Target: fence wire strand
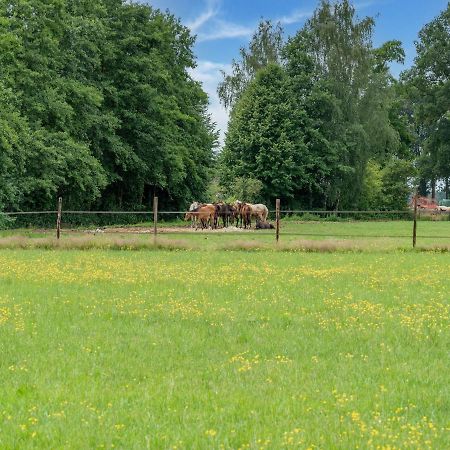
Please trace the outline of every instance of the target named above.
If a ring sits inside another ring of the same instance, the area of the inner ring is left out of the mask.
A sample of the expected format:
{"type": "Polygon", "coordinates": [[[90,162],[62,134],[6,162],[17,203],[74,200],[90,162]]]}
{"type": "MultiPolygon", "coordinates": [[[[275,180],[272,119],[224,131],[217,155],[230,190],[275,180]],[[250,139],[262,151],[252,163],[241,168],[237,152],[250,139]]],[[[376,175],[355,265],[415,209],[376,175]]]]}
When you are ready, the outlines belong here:
{"type": "MultiPolygon", "coordinates": [[[[349,215],[365,215],[380,216],[384,220],[389,215],[400,216],[404,215],[407,220],[412,222],[413,210],[344,210],[340,211],[326,210],[281,210],[280,214],[284,215],[286,219],[302,221],[301,215],[314,215],[319,217],[325,215],[335,217],[349,215]],[[299,215],[298,218],[289,217],[294,215],[299,215]]],[[[410,239],[411,235],[400,234],[398,235],[390,234],[369,235],[348,233],[343,234],[337,233],[308,233],[285,231],[281,231],[282,236],[312,237],[327,238],[369,238],[410,239]]],[[[110,215],[149,216],[147,222],[154,223],[154,211],[149,209],[145,211],[97,211],[75,210],[62,210],[62,217],[69,215],[110,215]]],[[[166,223],[158,228],[158,232],[164,235],[191,235],[196,233],[209,234],[220,234],[221,228],[214,230],[195,230],[188,225],[184,225],[185,230],[174,229],[177,225],[171,226],[166,223]]],[[[20,216],[57,215],[59,211],[53,210],[44,211],[27,211],[1,212],[0,215],[9,216],[20,216]]],[[[180,219],[187,214],[196,215],[196,211],[157,211],[157,215],[160,219],[164,216],[176,216],[180,219]]],[[[444,211],[418,210],[417,218],[420,222],[421,216],[427,217],[431,215],[450,217],[449,212],[444,211]]],[[[226,234],[240,236],[249,235],[249,231],[239,229],[226,232],[226,234]]],[[[417,237],[421,239],[450,239],[450,236],[431,236],[418,234],[417,237]]],[[[252,236],[259,235],[274,235],[276,231],[258,230],[258,233],[251,233],[252,236]]],[[[103,231],[109,233],[124,233],[123,229],[108,231],[108,225],[103,227],[103,231]]],[[[139,229],[133,230],[128,229],[126,233],[143,233],[139,229]]],[[[271,217],[276,214],[276,210],[270,210],[271,217]]],[[[149,230],[148,234],[153,234],[154,230],[149,230]]],[[[77,231],[65,229],[70,233],[77,231]]],[[[367,220],[378,220],[372,217],[367,220]]],[[[128,225],[117,225],[121,228],[128,225]]],[[[303,222],[308,224],[308,219],[303,222]]]]}

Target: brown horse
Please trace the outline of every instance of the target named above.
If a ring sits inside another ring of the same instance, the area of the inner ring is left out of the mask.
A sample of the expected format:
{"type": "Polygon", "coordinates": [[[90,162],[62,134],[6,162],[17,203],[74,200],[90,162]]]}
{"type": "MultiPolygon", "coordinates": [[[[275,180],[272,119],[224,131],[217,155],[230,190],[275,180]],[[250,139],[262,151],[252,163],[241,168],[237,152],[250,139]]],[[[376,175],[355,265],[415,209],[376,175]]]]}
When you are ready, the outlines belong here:
{"type": "Polygon", "coordinates": [[[239,227],[239,223],[242,227],[243,222],[241,213],[244,203],[238,200],[236,200],[233,206],[235,211],[235,215],[234,215],[236,223],[236,227],[239,227]]]}
{"type": "Polygon", "coordinates": [[[241,222],[241,226],[244,226],[245,229],[247,225],[251,228],[251,218],[254,217],[257,223],[261,221],[266,223],[268,215],[268,208],[263,204],[256,204],[244,203],[238,200],[233,204],[237,212],[236,214],[237,218],[237,226],[239,226],[239,219],[241,222]]]}
{"type": "Polygon", "coordinates": [[[243,203],[241,207],[240,212],[241,219],[243,227],[246,229],[248,224],[249,229],[250,227],[251,229],[251,221],[252,209],[250,204],[243,203]]]}
{"type": "Polygon", "coordinates": [[[216,227],[216,206],[212,204],[199,203],[195,202],[190,206],[190,209],[185,215],[184,221],[191,220],[193,227],[195,223],[195,228],[197,231],[199,222],[202,228],[202,229],[207,228],[208,225],[211,228],[216,227]]]}
{"type": "Polygon", "coordinates": [[[268,222],[264,221],[257,221],[255,228],[258,229],[273,229],[275,228],[274,225],[268,222]]]}
{"type": "Polygon", "coordinates": [[[201,223],[202,229],[207,228],[209,222],[209,227],[212,228],[215,226],[216,209],[215,205],[211,204],[207,204],[198,208],[195,212],[197,216],[198,220],[201,223]]]}
{"type": "Polygon", "coordinates": [[[232,223],[235,216],[235,209],[232,205],[225,203],[221,202],[215,204],[216,208],[215,226],[217,227],[219,219],[220,218],[222,219],[223,225],[224,228],[229,226],[232,223]]]}

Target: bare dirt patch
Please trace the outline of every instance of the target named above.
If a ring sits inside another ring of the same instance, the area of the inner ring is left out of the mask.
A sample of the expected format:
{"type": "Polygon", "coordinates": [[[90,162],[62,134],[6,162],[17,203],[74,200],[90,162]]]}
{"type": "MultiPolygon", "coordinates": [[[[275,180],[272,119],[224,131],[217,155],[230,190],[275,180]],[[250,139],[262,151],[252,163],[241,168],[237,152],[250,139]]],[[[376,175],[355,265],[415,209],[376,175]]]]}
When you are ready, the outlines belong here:
{"type": "MultiPolygon", "coordinates": [[[[213,229],[197,229],[189,227],[174,226],[172,227],[158,227],[157,234],[178,233],[213,233],[254,232],[256,229],[245,229],[236,227],[232,227],[213,229]]],[[[153,227],[104,227],[106,228],[101,228],[86,230],[84,232],[93,234],[112,233],[148,234],[153,234],[153,227]]]]}

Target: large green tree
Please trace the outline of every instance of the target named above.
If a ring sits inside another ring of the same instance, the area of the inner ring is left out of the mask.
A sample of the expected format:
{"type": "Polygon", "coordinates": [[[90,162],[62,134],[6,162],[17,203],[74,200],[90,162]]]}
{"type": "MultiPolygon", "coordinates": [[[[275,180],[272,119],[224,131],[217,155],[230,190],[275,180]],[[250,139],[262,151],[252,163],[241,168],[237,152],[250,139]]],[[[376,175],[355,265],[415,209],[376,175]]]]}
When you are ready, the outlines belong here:
{"type": "MultiPolygon", "coordinates": [[[[410,161],[411,155],[407,148],[411,138],[407,125],[400,112],[402,105],[396,101],[397,83],[389,73],[389,63],[393,61],[402,62],[405,57],[399,41],[390,41],[377,48],[372,47],[374,24],[373,18],[358,19],[354,8],[348,0],[333,3],[323,0],[311,18],[305,25],[283,48],[278,59],[268,73],[264,65],[256,66],[244,85],[232,108],[228,132],[222,157],[222,184],[230,183],[234,176],[255,177],[263,182],[262,196],[271,202],[275,196],[280,196],[287,204],[326,208],[359,208],[365,203],[367,165],[371,160],[382,168],[393,165],[397,159],[410,161]],[[268,162],[265,171],[257,164],[262,161],[268,162]]],[[[402,196],[400,203],[406,204],[406,196],[402,196]]],[[[401,177],[407,190],[407,178],[401,177]]],[[[259,38],[257,32],[251,42],[259,38]]],[[[382,181],[389,182],[385,176],[382,181]]]]}
{"type": "Polygon", "coordinates": [[[234,191],[232,187],[237,180],[255,178],[263,183],[259,199],[272,204],[279,197],[285,206],[296,207],[312,207],[314,202],[323,202],[330,194],[330,186],[334,171],[346,171],[345,167],[340,164],[337,157],[339,150],[336,143],[332,138],[332,130],[336,112],[335,99],[321,84],[314,84],[313,66],[307,55],[295,53],[295,47],[289,47],[290,63],[285,67],[270,65],[260,70],[239,99],[232,112],[225,147],[220,157],[221,169],[221,182],[228,192],[234,191]]]}
{"type": "MultiPolygon", "coordinates": [[[[200,197],[206,189],[216,136],[207,111],[207,96],[187,72],[196,65],[192,47],[194,41],[188,30],[174,17],[143,5],[117,0],[0,0],[0,89],[4,97],[14,91],[14,111],[18,119],[7,119],[11,129],[18,129],[13,120],[20,122],[22,168],[15,183],[23,195],[14,197],[18,208],[37,208],[53,206],[57,195],[63,195],[68,207],[148,207],[152,194],[158,194],[166,206],[182,206],[193,197],[200,197]]],[[[7,148],[13,148],[12,138],[5,138],[0,149],[6,159],[7,148]]],[[[0,196],[14,198],[4,189],[0,196]]]]}
{"type": "Polygon", "coordinates": [[[0,81],[0,184],[0,210],[3,208],[15,208],[20,204],[23,194],[23,190],[19,182],[20,177],[24,170],[25,151],[24,146],[24,140],[29,133],[29,130],[26,123],[17,111],[14,104],[15,100],[12,91],[6,89],[0,81]]]}
{"type": "Polygon", "coordinates": [[[232,60],[232,72],[229,74],[222,72],[223,78],[218,87],[218,95],[223,105],[228,109],[232,109],[234,105],[258,71],[266,67],[270,64],[281,64],[283,43],[283,30],[279,24],[274,24],[268,20],[262,20],[259,24],[257,30],[253,35],[247,48],[241,47],[239,52],[240,54],[239,60],[232,60]]]}
{"type": "Polygon", "coordinates": [[[418,162],[424,195],[428,190],[434,198],[436,183],[439,179],[444,180],[447,187],[447,195],[450,175],[450,46],[450,3],[448,3],[447,8],[419,32],[419,38],[416,44],[417,55],[412,68],[402,75],[409,90],[409,95],[412,102],[416,126],[419,131],[419,158],[418,162]]]}
{"type": "Polygon", "coordinates": [[[298,149],[302,144],[301,135],[295,133],[295,113],[289,100],[289,90],[286,75],[280,66],[271,65],[259,71],[238,102],[233,113],[229,126],[225,148],[222,157],[222,163],[225,169],[222,175],[222,183],[229,186],[238,177],[254,177],[261,181],[263,185],[261,196],[267,201],[271,202],[277,197],[282,198],[285,202],[292,198],[301,181],[301,171],[305,165],[298,159],[303,153],[298,149]]]}
{"type": "Polygon", "coordinates": [[[339,119],[336,124],[334,136],[340,142],[338,160],[349,170],[341,171],[339,175],[333,179],[334,193],[337,206],[348,207],[358,207],[362,199],[364,179],[367,163],[372,158],[377,159],[383,164],[385,159],[398,152],[401,137],[389,118],[394,97],[393,80],[389,73],[388,66],[389,61],[403,61],[404,54],[399,41],[391,41],[384,44],[379,48],[373,48],[372,41],[375,23],[372,17],[360,19],[356,16],[355,9],[348,0],[333,3],[323,0],[313,16],[297,34],[296,39],[298,43],[314,61],[319,78],[325,82],[332,95],[336,98],[339,111],[339,119]]]}

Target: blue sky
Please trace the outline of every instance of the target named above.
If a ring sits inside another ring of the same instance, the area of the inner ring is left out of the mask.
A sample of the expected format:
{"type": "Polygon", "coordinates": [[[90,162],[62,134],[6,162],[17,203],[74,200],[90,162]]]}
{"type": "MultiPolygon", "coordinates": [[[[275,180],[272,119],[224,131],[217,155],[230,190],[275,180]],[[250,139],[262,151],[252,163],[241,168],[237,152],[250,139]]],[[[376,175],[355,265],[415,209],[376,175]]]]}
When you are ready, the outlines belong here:
{"type": "MultiPolygon", "coordinates": [[[[162,10],[167,9],[176,16],[197,35],[195,50],[198,60],[198,66],[192,73],[193,77],[202,82],[205,90],[210,95],[210,113],[221,131],[221,141],[226,130],[228,115],[219,103],[216,92],[217,85],[221,78],[220,70],[229,71],[231,60],[238,57],[239,48],[246,45],[261,18],[282,22],[286,36],[294,35],[318,5],[319,0],[140,0],[162,10]]],[[[447,7],[447,0],[355,0],[354,3],[359,17],[371,16],[377,18],[373,45],[377,46],[385,41],[395,39],[402,41],[406,54],[405,66],[395,65],[391,68],[395,76],[412,64],[415,54],[414,42],[420,29],[447,7]]]]}

